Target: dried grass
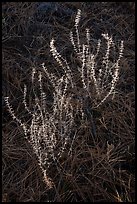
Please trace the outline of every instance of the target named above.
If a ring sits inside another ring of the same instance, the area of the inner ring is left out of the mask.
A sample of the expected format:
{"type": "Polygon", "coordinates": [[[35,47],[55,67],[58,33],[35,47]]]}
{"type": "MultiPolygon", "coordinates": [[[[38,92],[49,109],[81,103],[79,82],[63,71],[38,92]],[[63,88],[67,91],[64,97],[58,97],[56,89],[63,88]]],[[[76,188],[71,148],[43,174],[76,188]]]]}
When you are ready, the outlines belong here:
{"type": "MultiPolygon", "coordinates": [[[[99,34],[107,31],[114,36],[116,40],[124,40],[125,44],[124,56],[121,62],[121,76],[117,88],[119,92],[116,96],[113,101],[108,101],[94,113],[94,121],[96,128],[96,135],[93,134],[92,125],[91,121],[87,121],[83,124],[77,124],[75,128],[77,134],[77,138],[74,144],[74,150],[71,156],[64,155],[60,162],[60,168],[62,169],[59,174],[54,165],[50,167],[49,176],[54,180],[54,185],[53,189],[48,189],[43,181],[41,172],[37,164],[37,160],[27,141],[25,141],[21,128],[13,121],[7,110],[3,100],[2,147],[2,202],[46,202],[44,201],[64,202],[68,201],[73,202],[87,201],[94,202],[131,202],[135,201],[135,134],[135,97],[134,93],[135,87],[135,75],[134,71],[135,59],[135,14],[133,4],[131,7],[124,4],[128,3],[104,2],[79,3],[71,2],[64,3],[60,2],[56,3],[60,8],[71,9],[73,15],[67,16],[67,22],[63,16],[59,17],[57,12],[51,12],[46,16],[43,15],[39,21],[35,11],[38,3],[24,2],[3,2],[2,7],[2,26],[3,32],[2,45],[2,61],[3,67],[2,71],[3,79],[3,96],[10,96],[12,105],[17,108],[17,112],[21,117],[26,117],[19,101],[23,93],[23,87],[24,81],[29,86],[29,77],[33,66],[39,69],[39,64],[45,61],[48,67],[54,71],[59,72],[57,67],[49,53],[49,43],[52,36],[54,36],[59,44],[57,46],[64,55],[70,50],[68,37],[70,29],[73,25],[73,19],[78,8],[82,10],[82,17],[81,30],[84,30],[87,25],[91,26],[94,38],[97,39],[99,34]]],[[[71,53],[70,63],[78,63],[71,53]]],[[[83,31],[83,38],[85,38],[83,31]]]]}

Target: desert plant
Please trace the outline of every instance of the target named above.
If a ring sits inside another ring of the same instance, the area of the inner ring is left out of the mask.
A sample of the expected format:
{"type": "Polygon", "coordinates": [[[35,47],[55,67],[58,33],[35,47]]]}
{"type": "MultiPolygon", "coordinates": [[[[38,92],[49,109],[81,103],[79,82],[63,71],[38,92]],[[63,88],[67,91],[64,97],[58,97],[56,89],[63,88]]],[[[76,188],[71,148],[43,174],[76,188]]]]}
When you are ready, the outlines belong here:
{"type": "MultiPolygon", "coordinates": [[[[38,159],[39,165],[44,175],[44,178],[49,187],[53,185],[47,176],[47,168],[54,162],[58,166],[59,160],[66,148],[70,148],[67,150],[70,154],[73,148],[73,143],[77,134],[72,132],[76,114],[79,112],[83,120],[85,116],[86,118],[85,103],[84,99],[79,99],[79,104],[75,109],[72,103],[74,93],[69,92],[71,87],[71,90],[75,89],[77,85],[74,79],[73,73],[68,63],[57,50],[55,46],[55,40],[51,38],[50,47],[50,51],[57,62],[63,70],[63,73],[61,77],[57,77],[54,73],[49,72],[44,63],[42,64],[43,72],[37,71],[34,67],[32,70],[32,87],[35,87],[34,82],[37,74],[39,83],[40,96],[37,95],[35,89],[33,89],[34,97],[33,109],[28,107],[26,98],[27,92],[27,87],[25,84],[24,88],[23,103],[26,110],[32,119],[30,125],[23,122],[17,117],[9,101],[9,97],[5,97],[5,101],[12,118],[23,128],[26,139],[29,141],[38,159]],[[52,86],[53,94],[52,108],[48,108],[47,103],[47,96],[43,89],[43,81],[42,83],[44,73],[52,86]],[[66,147],[67,143],[69,147],[66,147]]],[[[81,10],[78,10],[75,21],[75,28],[76,38],[75,40],[73,32],[70,32],[70,40],[79,61],[81,65],[77,69],[81,78],[81,82],[86,98],[90,99],[86,106],[91,106],[91,110],[97,108],[107,100],[110,95],[114,94],[116,85],[119,77],[119,63],[123,53],[123,41],[121,41],[117,60],[113,61],[110,60],[110,53],[111,49],[115,49],[115,44],[112,38],[107,34],[102,34],[102,36],[106,41],[107,48],[105,54],[101,60],[102,63],[98,67],[98,60],[101,44],[101,40],[98,40],[96,54],[93,53],[90,46],[90,34],[89,29],[86,29],[86,44],[81,44],[80,41],[79,32],[78,28],[81,15],[81,10]]]]}

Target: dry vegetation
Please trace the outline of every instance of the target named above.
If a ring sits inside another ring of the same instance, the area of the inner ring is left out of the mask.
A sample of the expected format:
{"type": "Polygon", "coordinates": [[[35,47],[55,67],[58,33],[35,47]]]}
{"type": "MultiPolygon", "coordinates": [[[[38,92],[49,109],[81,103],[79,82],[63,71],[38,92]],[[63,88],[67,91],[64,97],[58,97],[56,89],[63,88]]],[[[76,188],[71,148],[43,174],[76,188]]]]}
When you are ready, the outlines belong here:
{"type": "MultiPolygon", "coordinates": [[[[49,170],[49,175],[54,182],[53,188],[49,190],[43,180],[42,174],[37,164],[37,160],[29,144],[25,139],[21,128],[13,120],[7,110],[4,100],[2,102],[3,107],[2,140],[2,202],[45,202],[49,201],[58,202],[78,202],[82,201],[99,202],[131,202],[135,201],[135,135],[135,97],[134,93],[135,79],[135,24],[135,18],[134,3],[99,2],[83,3],[68,2],[66,3],[50,3],[45,6],[45,11],[39,3],[21,2],[3,2],[2,7],[2,73],[3,77],[2,82],[3,96],[9,96],[12,104],[20,118],[30,121],[20,101],[23,94],[23,87],[24,83],[30,86],[29,90],[31,94],[30,77],[33,65],[37,70],[41,69],[39,65],[44,62],[49,70],[58,72],[58,67],[49,51],[49,46],[52,36],[56,39],[57,45],[62,55],[69,60],[71,64],[75,67],[77,60],[71,51],[69,35],[70,30],[73,26],[76,13],[78,8],[82,10],[82,17],[80,25],[81,34],[81,38],[85,38],[83,30],[88,26],[95,41],[100,38],[101,33],[107,32],[112,35],[116,41],[123,40],[125,49],[121,60],[120,79],[118,82],[116,90],[118,92],[115,96],[114,100],[108,100],[93,113],[93,117],[95,128],[93,132],[93,122],[88,117],[82,125],[77,117],[75,130],[78,134],[74,144],[74,150],[72,156],[64,155],[60,162],[60,172],[56,170],[56,166],[52,165],[49,170]]],[[[31,106],[32,101],[28,98],[29,106],[31,106]]],[[[74,107],[76,102],[74,99],[73,103],[74,107]]],[[[44,84],[47,89],[48,84],[44,84]]]]}

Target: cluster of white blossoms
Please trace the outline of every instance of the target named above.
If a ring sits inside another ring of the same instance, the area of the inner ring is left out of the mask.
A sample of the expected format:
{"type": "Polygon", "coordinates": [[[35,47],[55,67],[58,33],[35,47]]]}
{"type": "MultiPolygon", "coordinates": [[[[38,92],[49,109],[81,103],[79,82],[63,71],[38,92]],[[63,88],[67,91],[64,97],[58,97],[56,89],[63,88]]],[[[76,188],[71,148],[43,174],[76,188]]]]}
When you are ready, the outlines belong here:
{"type": "Polygon", "coordinates": [[[97,108],[98,107],[104,102],[105,102],[108,97],[114,93],[115,89],[119,76],[119,63],[122,56],[124,47],[123,45],[123,41],[120,42],[119,50],[118,59],[113,62],[109,59],[110,57],[110,53],[111,49],[115,49],[115,44],[113,41],[112,37],[111,37],[107,34],[102,34],[102,37],[105,39],[106,43],[106,50],[105,54],[102,59],[102,64],[99,68],[98,66],[98,62],[97,58],[99,55],[99,53],[101,45],[101,39],[98,39],[97,48],[96,47],[96,52],[97,53],[93,54],[90,44],[91,39],[90,38],[90,33],[89,29],[86,29],[86,43],[81,45],[80,40],[78,26],[81,16],[81,10],[78,10],[76,18],[75,23],[76,41],[74,38],[73,32],[70,32],[70,39],[73,46],[75,52],[78,58],[81,62],[81,66],[79,69],[80,74],[83,85],[83,87],[88,93],[90,97],[94,101],[93,108],[97,108]],[[95,91],[95,95],[91,95],[91,89],[90,84],[92,84],[92,88],[94,86],[95,91]]]}
{"type": "MultiPolygon", "coordinates": [[[[51,182],[48,178],[47,174],[47,170],[51,163],[55,163],[58,169],[58,161],[68,146],[69,146],[68,153],[72,152],[74,140],[76,138],[76,134],[72,134],[73,127],[76,113],[79,109],[82,119],[85,112],[84,105],[82,99],[79,107],[74,107],[72,103],[73,94],[69,93],[70,87],[72,91],[77,85],[74,79],[72,70],[68,63],[57,50],[55,46],[55,40],[51,38],[50,46],[50,50],[54,58],[62,69],[64,74],[60,77],[58,77],[53,73],[49,72],[44,63],[42,65],[43,71],[37,71],[34,67],[32,70],[32,86],[35,87],[34,82],[37,79],[39,83],[40,96],[38,98],[37,93],[34,88],[34,104],[32,104],[33,108],[28,107],[26,98],[27,94],[27,86],[24,84],[24,89],[23,102],[25,109],[32,118],[30,125],[23,122],[17,117],[9,101],[9,97],[5,97],[5,102],[12,117],[23,129],[26,138],[31,145],[37,157],[39,165],[44,175],[44,178],[49,187],[51,187],[51,182]],[[44,91],[43,75],[47,77],[51,83],[53,92],[52,111],[48,109],[46,101],[47,101],[47,95],[44,91]]],[[[99,55],[101,44],[101,40],[99,39],[97,44],[96,53],[93,53],[90,46],[91,41],[89,29],[86,29],[86,43],[81,45],[78,27],[79,25],[81,14],[81,10],[78,10],[75,21],[75,38],[73,32],[70,32],[70,40],[81,66],[78,67],[77,71],[79,72],[80,80],[87,97],[91,98],[92,104],[88,103],[91,108],[97,108],[106,101],[108,97],[114,93],[119,76],[119,63],[123,53],[123,41],[121,41],[119,48],[118,59],[112,63],[109,58],[111,48],[114,48],[115,44],[112,38],[107,34],[102,34],[103,39],[106,41],[106,51],[102,59],[102,65],[98,68],[97,58],[99,55]],[[95,92],[91,92],[93,88],[95,92]]]]}

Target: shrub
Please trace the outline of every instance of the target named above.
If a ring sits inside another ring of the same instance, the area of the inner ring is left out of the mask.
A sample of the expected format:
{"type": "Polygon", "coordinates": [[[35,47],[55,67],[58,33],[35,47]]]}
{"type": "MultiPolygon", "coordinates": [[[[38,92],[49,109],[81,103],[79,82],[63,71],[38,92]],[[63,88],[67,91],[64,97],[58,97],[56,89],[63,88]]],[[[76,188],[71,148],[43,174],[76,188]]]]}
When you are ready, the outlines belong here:
{"type": "Polygon", "coordinates": [[[112,61],[110,58],[110,53],[116,50],[112,37],[107,34],[102,34],[102,36],[106,42],[106,51],[104,55],[101,59],[98,59],[102,41],[104,41],[99,39],[97,44],[96,53],[91,50],[90,41],[90,33],[89,29],[86,29],[86,43],[81,45],[79,32],[78,28],[81,15],[81,10],[78,10],[75,21],[75,26],[74,24],[76,38],[74,37],[74,33],[70,31],[70,40],[79,61],[80,65],[77,70],[79,74],[83,90],[85,95],[84,99],[73,92],[74,89],[78,86],[74,79],[74,74],[68,63],[57,50],[55,46],[55,40],[51,38],[50,46],[50,50],[53,56],[59,65],[63,69],[63,73],[61,77],[57,77],[54,73],[49,72],[44,63],[41,65],[44,72],[38,71],[33,67],[31,80],[34,94],[34,100],[33,109],[28,107],[26,98],[27,94],[27,86],[24,84],[24,89],[23,102],[25,109],[32,118],[30,125],[21,121],[16,115],[9,101],[9,97],[5,97],[5,101],[9,111],[13,119],[16,120],[23,129],[26,138],[31,145],[38,159],[38,163],[44,175],[44,178],[49,187],[52,187],[52,182],[47,175],[47,170],[52,163],[56,164],[57,168],[59,168],[59,160],[62,156],[65,150],[67,149],[69,155],[72,151],[76,134],[73,131],[73,126],[75,122],[75,118],[77,114],[83,121],[87,116],[87,110],[92,109],[90,110],[96,109],[103,104],[107,100],[110,95],[114,96],[116,86],[119,76],[119,63],[123,53],[123,41],[120,42],[117,59],[112,61]],[[53,100],[51,109],[47,105],[47,95],[43,89],[43,77],[44,73],[49,81],[50,81],[53,91],[53,100]],[[38,76],[40,95],[39,97],[34,87],[35,87],[34,82],[36,79],[36,75],[38,76]],[[78,102],[74,108],[72,101],[75,96],[78,97],[79,104],[78,102]],[[71,89],[72,93],[68,91],[71,89]]]}

